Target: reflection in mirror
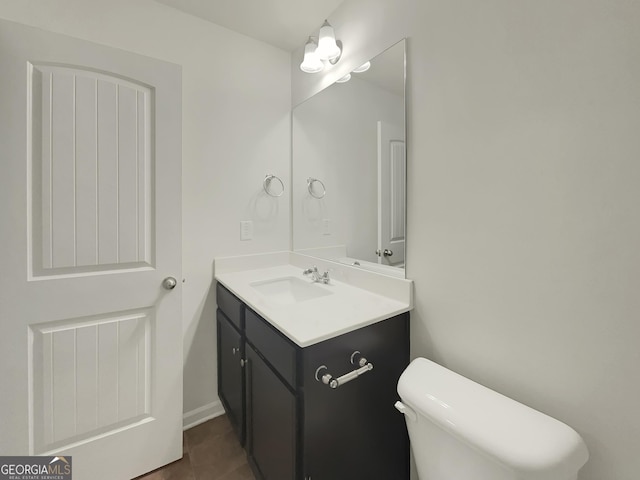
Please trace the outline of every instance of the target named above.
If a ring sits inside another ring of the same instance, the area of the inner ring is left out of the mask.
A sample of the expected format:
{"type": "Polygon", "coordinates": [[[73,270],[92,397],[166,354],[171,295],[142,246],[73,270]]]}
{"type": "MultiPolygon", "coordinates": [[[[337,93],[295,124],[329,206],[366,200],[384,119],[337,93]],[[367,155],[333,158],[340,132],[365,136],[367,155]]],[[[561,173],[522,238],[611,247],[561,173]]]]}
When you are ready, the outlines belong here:
{"type": "Polygon", "coordinates": [[[352,73],[350,81],[333,84],[294,108],[292,118],[293,138],[293,247],[299,252],[352,265],[386,274],[404,277],[405,255],[406,187],[405,108],[405,44],[403,40],[371,60],[370,69],[360,73],[352,73]]]}

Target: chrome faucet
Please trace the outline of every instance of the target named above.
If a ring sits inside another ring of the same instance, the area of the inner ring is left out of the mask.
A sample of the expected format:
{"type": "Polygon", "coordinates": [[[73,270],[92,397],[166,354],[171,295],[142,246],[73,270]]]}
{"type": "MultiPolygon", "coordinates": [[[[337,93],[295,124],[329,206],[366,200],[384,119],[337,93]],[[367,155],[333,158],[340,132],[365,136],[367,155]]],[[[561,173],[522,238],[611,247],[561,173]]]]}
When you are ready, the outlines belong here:
{"type": "Polygon", "coordinates": [[[312,267],[304,270],[302,275],[311,275],[313,282],[321,282],[324,284],[328,284],[330,280],[329,271],[325,271],[322,275],[319,272],[316,265],[312,267]]]}

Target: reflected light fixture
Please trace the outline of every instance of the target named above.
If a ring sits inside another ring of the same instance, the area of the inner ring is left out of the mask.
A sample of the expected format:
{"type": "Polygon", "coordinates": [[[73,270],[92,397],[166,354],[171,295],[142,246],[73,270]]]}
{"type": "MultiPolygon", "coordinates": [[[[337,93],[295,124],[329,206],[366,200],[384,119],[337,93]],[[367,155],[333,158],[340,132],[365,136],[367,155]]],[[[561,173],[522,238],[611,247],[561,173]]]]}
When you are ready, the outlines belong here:
{"type": "Polygon", "coordinates": [[[336,83],[344,83],[348,82],[351,78],[351,74],[349,73],[337,80],[336,79],[336,83]]]}
{"type": "Polygon", "coordinates": [[[371,63],[368,61],[359,67],[353,70],[354,73],[361,73],[367,71],[371,67],[371,63]]]}
{"type": "Polygon", "coordinates": [[[329,61],[337,59],[341,54],[341,49],[337,44],[333,27],[325,20],[320,30],[319,35],[318,47],[316,52],[320,59],[329,61]]]}
{"type": "Polygon", "coordinates": [[[316,73],[321,72],[324,68],[324,64],[319,57],[317,53],[317,45],[310,36],[309,39],[305,45],[303,62],[300,64],[300,68],[303,72],[310,73],[316,73]]]}

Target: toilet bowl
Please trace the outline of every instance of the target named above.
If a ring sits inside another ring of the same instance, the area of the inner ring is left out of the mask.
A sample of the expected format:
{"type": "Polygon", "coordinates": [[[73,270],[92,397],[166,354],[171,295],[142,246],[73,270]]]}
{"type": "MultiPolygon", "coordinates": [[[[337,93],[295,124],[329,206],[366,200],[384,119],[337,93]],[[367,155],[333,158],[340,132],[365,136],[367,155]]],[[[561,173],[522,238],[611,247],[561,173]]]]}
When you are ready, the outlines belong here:
{"type": "Polygon", "coordinates": [[[580,469],[588,459],[588,451],[582,438],[572,428],[557,420],[474,382],[424,358],[417,358],[408,366],[399,379],[398,390],[401,399],[395,407],[405,415],[412,450],[420,480],[575,480],[580,469]]]}

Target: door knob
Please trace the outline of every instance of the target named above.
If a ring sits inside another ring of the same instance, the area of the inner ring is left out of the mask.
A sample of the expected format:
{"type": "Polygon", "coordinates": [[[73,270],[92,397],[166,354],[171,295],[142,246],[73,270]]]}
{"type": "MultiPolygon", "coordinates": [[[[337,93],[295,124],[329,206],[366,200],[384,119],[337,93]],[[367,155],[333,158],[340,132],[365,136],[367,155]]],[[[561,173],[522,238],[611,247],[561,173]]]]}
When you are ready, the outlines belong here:
{"type": "Polygon", "coordinates": [[[386,249],[383,251],[383,255],[386,257],[392,256],[393,254],[392,250],[388,249],[386,249]]]}
{"type": "Polygon", "coordinates": [[[173,277],[169,276],[170,277],[167,277],[163,280],[162,285],[165,289],[170,290],[174,289],[175,288],[177,284],[177,280],[173,277]]]}

